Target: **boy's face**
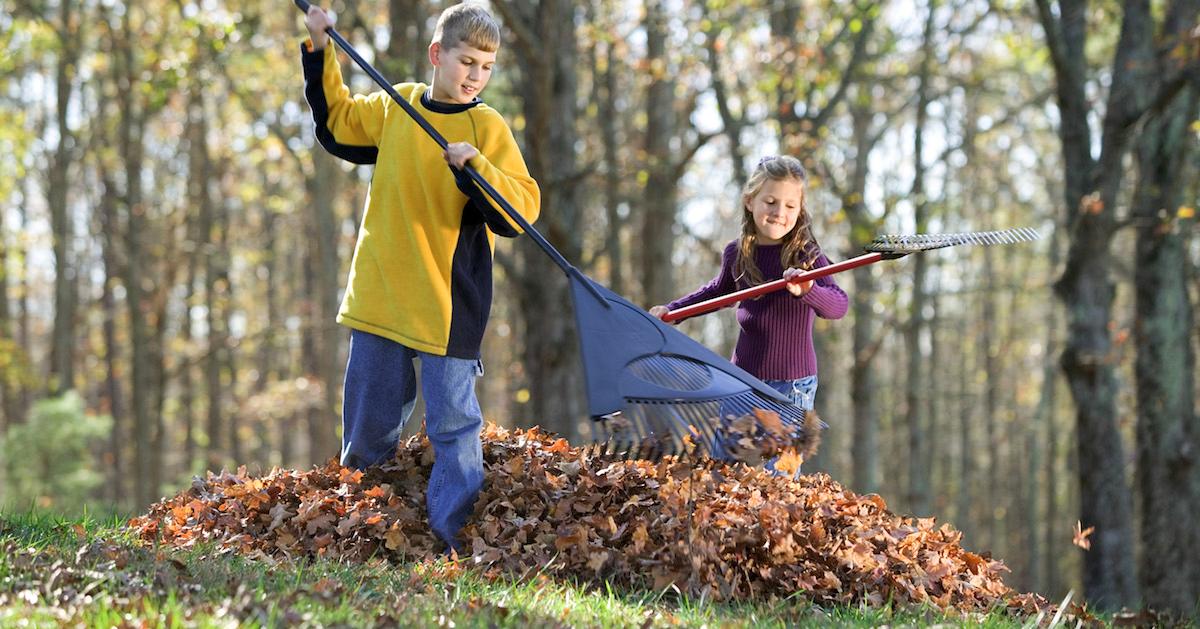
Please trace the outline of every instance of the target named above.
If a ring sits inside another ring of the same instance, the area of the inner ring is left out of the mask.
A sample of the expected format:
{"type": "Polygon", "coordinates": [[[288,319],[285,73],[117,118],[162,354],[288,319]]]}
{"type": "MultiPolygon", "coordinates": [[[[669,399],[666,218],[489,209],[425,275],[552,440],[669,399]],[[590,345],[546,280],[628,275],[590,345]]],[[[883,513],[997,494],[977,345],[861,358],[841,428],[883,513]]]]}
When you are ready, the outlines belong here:
{"type": "Polygon", "coordinates": [[[496,57],[496,52],[487,52],[476,48],[464,42],[450,48],[443,48],[440,43],[435,42],[429,46],[429,58],[434,71],[431,89],[433,99],[440,102],[459,104],[469,103],[483,91],[491,76],[496,57]]]}

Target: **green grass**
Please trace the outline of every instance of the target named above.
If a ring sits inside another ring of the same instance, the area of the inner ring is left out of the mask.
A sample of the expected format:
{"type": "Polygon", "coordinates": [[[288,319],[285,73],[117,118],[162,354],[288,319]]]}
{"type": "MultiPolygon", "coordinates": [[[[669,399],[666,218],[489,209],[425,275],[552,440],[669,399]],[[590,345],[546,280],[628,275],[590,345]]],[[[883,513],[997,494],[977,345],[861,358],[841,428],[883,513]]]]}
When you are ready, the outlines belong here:
{"type": "Polygon", "coordinates": [[[73,627],[139,626],[162,627],[409,627],[665,627],[853,627],[950,625],[955,626],[1020,627],[1021,623],[998,615],[969,619],[948,617],[936,610],[822,609],[799,598],[759,603],[718,603],[681,597],[674,591],[625,591],[574,584],[532,573],[521,578],[490,579],[475,571],[440,562],[398,565],[381,562],[354,565],[325,561],[274,563],[253,561],[209,547],[185,551],[141,546],[128,534],[123,517],[86,515],[69,519],[37,512],[0,514],[0,626],[73,627]]]}

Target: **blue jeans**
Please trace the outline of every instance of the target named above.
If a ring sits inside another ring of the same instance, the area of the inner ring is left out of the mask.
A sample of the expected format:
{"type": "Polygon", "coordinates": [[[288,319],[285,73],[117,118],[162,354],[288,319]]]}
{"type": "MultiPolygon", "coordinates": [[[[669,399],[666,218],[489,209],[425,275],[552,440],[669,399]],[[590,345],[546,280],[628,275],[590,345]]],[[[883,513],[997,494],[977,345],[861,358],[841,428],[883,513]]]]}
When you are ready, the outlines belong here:
{"type": "MultiPolygon", "coordinates": [[[[815,402],[815,395],[818,385],[817,375],[813,375],[793,380],[765,380],[764,383],[789,398],[793,405],[806,411],[813,410],[815,402]]],[[[765,463],[764,468],[771,473],[777,475],[782,475],[774,469],[775,458],[765,463]]],[[[799,477],[800,471],[798,466],[793,478],[799,477]]]]}
{"type": "Polygon", "coordinates": [[[793,380],[765,380],[764,383],[789,398],[792,404],[806,411],[814,409],[815,395],[818,385],[817,375],[813,375],[793,380]]]}
{"type": "Polygon", "coordinates": [[[353,329],[344,385],[342,465],[359,469],[383,462],[394,456],[401,432],[414,407],[417,393],[414,359],[420,360],[422,392],[426,407],[425,428],[436,457],[427,488],[427,505],[431,528],[438,537],[456,549],[461,546],[455,537],[470,515],[485,478],[480,437],[483,421],[475,392],[475,379],[483,373],[481,361],[426,354],[373,334],[353,329]]]}

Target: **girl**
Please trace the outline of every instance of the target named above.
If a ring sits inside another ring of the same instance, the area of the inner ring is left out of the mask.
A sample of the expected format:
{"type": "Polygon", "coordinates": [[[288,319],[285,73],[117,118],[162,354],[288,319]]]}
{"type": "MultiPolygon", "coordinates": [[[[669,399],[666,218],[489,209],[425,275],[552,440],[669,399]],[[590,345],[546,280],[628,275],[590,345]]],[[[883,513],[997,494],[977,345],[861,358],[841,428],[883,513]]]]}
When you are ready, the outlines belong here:
{"type": "MultiPolygon", "coordinates": [[[[810,220],[805,203],[806,171],[798,160],[788,155],[762,158],[742,190],[741,199],[743,207],[741,236],[725,246],[720,272],[714,279],[694,292],[665,305],[654,306],[648,312],[661,318],[666,312],[779,278],[789,278],[808,270],[830,264],[810,232],[810,220]]],[[[780,392],[805,411],[813,409],[817,382],[817,367],[812,334],[814,318],[839,319],[848,311],[848,297],[830,276],[797,284],[788,284],[787,289],[740,302],[736,312],[740,332],[731,361],[780,392]]]]}

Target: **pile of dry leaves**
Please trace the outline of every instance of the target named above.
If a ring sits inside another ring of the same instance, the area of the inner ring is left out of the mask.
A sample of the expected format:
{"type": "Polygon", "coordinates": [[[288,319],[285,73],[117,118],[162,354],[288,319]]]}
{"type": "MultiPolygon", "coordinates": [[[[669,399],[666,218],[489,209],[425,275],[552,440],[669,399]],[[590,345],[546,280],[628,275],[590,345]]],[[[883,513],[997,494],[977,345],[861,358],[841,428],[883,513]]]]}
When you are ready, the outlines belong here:
{"type": "MultiPolygon", "coordinates": [[[[891,513],[878,495],[855,495],[821,473],[793,481],[768,475],[758,468],[668,458],[656,463],[603,458],[536,429],[512,432],[489,425],[483,437],[487,479],[473,518],[462,533],[471,562],[491,574],[542,574],[660,589],[674,586],[687,594],[721,600],[786,596],[801,592],[813,602],[855,605],[927,603],[950,611],[973,612],[1005,607],[1028,614],[1044,607],[1045,600],[1013,591],[1002,582],[1003,564],[960,547],[961,532],[930,519],[907,518],[891,513]]],[[[427,527],[423,496],[433,457],[424,439],[413,438],[402,444],[395,460],[363,473],[331,464],[305,472],[278,470],[262,478],[226,473],[195,479],[192,487],[131,522],[143,538],[183,548],[205,540],[252,557],[284,558],[325,557],[359,562],[378,555],[402,561],[435,557],[442,547],[427,527]]]]}

